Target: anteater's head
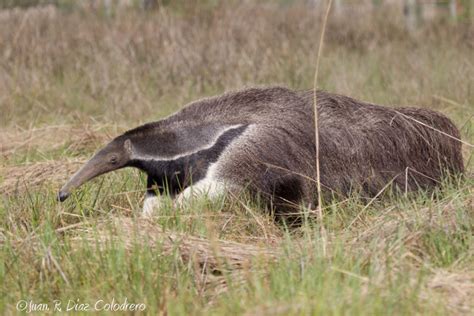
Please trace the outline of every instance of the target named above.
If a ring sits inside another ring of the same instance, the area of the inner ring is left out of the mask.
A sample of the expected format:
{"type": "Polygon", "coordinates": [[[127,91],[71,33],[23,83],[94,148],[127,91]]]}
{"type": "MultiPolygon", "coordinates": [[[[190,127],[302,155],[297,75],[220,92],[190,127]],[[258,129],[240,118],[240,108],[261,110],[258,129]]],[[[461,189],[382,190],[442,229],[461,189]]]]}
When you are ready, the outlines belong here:
{"type": "Polygon", "coordinates": [[[115,139],[94,155],[60,190],[58,194],[58,200],[62,202],[67,199],[73,189],[77,188],[86,182],[100,175],[128,166],[132,157],[132,144],[130,140],[120,137],[115,139]]]}

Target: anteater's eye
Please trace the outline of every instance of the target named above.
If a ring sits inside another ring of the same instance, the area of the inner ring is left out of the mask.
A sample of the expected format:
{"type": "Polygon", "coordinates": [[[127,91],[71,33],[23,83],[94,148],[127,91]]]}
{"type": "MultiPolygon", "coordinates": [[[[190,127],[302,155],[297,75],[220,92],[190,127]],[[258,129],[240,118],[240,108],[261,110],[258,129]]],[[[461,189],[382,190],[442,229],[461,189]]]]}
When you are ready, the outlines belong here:
{"type": "Polygon", "coordinates": [[[109,162],[113,164],[117,163],[118,159],[119,158],[115,155],[112,155],[109,160],[109,162]]]}

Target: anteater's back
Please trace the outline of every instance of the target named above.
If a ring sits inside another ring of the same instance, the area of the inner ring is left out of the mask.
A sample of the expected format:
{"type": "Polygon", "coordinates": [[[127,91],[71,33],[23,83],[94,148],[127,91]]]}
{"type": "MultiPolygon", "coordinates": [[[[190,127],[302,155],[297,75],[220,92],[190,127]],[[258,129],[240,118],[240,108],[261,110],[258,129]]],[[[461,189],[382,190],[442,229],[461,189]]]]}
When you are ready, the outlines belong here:
{"type": "MultiPolygon", "coordinates": [[[[320,123],[321,163],[322,182],[337,191],[348,193],[352,187],[358,186],[371,196],[377,194],[385,185],[391,181],[402,190],[429,189],[439,183],[445,175],[453,175],[462,173],[464,169],[462,160],[460,136],[459,131],[447,117],[435,111],[417,108],[400,108],[394,109],[358,101],[348,97],[322,92],[317,95],[320,123]]],[[[313,99],[312,92],[301,92],[302,97],[306,100],[308,111],[312,108],[313,99]]]]}
{"type": "MultiPolygon", "coordinates": [[[[441,114],[427,109],[403,108],[393,109],[358,101],[344,96],[318,91],[321,183],[326,192],[335,192],[346,196],[354,189],[360,190],[369,196],[374,196],[391,181],[401,190],[429,189],[438,184],[444,175],[461,173],[463,169],[459,132],[450,120],[441,114]]],[[[195,102],[162,122],[169,126],[182,126],[192,121],[207,122],[208,126],[242,124],[248,126],[243,134],[229,145],[220,157],[216,175],[242,187],[252,187],[265,196],[276,196],[290,203],[315,202],[315,146],[313,106],[313,93],[309,91],[297,92],[283,88],[253,88],[195,102]]]]}

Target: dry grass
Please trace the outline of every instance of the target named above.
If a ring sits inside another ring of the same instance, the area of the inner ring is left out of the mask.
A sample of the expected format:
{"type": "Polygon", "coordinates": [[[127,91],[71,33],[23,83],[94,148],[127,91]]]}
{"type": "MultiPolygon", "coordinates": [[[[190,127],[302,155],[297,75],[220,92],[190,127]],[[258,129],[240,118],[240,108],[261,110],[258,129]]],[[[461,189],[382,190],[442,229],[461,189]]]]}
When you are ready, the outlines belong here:
{"type": "MultiPolygon", "coordinates": [[[[393,197],[368,204],[353,198],[325,205],[323,223],[307,218],[301,227],[290,230],[274,221],[261,207],[244,198],[230,198],[223,203],[203,201],[181,210],[167,204],[152,221],[136,218],[143,199],[143,178],[134,173],[120,171],[87,185],[65,205],[55,202],[56,191],[67,177],[108,139],[140,123],[157,119],[183,106],[186,102],[244,86],[279,83],[302,90],[312,86],[317,42],[323,15],[301,4],[282,6],[273,3],[227,2],[214,6],[184,5],[184,9],[165,7],[148,15],[138,11],[118,11],[109,17],[89,11],[63,11],[53,8],[0,11],[0,125],[0,229],[1,287],[0,312],[15,313],[15,301],[26,296],[36,300],[79,298],[84,301],[113,296],[145,300],[150,313],[193,314],[344,314],[470,314],[474,286],[473,264],[474,199],[472,147],[463,147],[469,176],[462,182],[444,185],[439,196],[393,197]],[[323,255],[321,227],[326,227],[326,255],[323,255]]],[[[464,142],[473,144],[474,65],[471,60],[474,31],[472,23],[435,22],[424,25],[416,33],[406,33],[401,15],[385,9],[373,13],[355,13],[350,18],[331,16],[327,28],[325,51],[319,74],[320,88],[387,105],[415,105],[436,109],[451,117],[460,128],[464,142]]]]}
{"type": "MultiPolygon", "coordinates": [[[[116,17],[108,19],[89,13],[66,13],[50,8],[29,12],[19,11],[2,14],[0,35],[5,44],[2,49],[0,84],[2,112],[2,125],[26,127],[77,122],[90,122],[90,116],[102,123],[118,122],[128,125],[159,117],[198,97],[255,84],[281,83],[296,88],[311,88],[321,18],[320,13],[303,6],[294,6],[283,9],[274,5],[249,4],[243,5],[221,5],[213,11],[201,10],[197,6],[179,14],[164,9],[146,16],[139,12],[118,12],[116,17]]],[[[465,80],[472,76],[474,66],[467,56],[471,53],[474,34],[472,24],[438,24],[426,25],[418,34],[408,34],[403,26],[402,16],[382,11],[368,16],[355,14],[349,23],[343,18],[331,17],[328,28],[325,58],[320,73],[320,87],[382,103],[430,105],[445,102],[433,99],[435,95],[455,101],[466,108],[472,98],[472,83],[465,80]],[[432,47],[443,47],[444,54],[436,54],[432,47]]]]}
{"type": "Polygon", "coordinates": [[[0,154],[7,159],[14,155],[18,155],[19,152],[33,150],[42,152],[60,150],[64,150],[72,155],[75,155],[93,150],[107,141],[111,137],[103,132],[105,126],[95,126],[83,125],[79,126],[63,125],[57,126],[49,126],[40,128],[18,129],[9,128],[1,130],[0,143],[0,154]]]}
{"type": "Polygon", "coordinates": [[[26,190],[34,190],[46,183],[50,183],[57,185],[67,180],[69,176],[79,168],[85,161],[51,161],[49,162],[43,162],[0,168],[0,173],[6,175],[3,180],[0,186],[0,193],[5,194],[22,194],[26,190]]]}
{"type": "Polygon", "coordinates": [[[445,305],[454,313],[459,314],[470,314],[474,309],[474,304],[471,299],[474,295],[474,275],[472,271],[458,272],[451,272],[444,270],[437,271],[434,271],[434,275],[428,282],[428,291],[423,293],[425,299],[428,300],[432,299],[429,294],[436,293],[438,298],[442,300],[445,305]]]}

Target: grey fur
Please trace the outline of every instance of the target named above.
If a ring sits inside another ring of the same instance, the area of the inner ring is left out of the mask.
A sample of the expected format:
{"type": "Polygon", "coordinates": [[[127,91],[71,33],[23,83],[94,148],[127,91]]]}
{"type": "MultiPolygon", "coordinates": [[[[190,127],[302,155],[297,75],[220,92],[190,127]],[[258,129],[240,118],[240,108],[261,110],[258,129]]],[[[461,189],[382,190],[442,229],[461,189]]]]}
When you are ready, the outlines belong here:
{"type": "MultiPolygon", "coordinates": [[[[161,191],[164,185],[171,186],[171,194],[177,194],[188,186],[205,177],[209,166],[217,163],[214,176],[237,188],[247,188],[253,193],[263,195],[268,203],[275,203],[277,212],[285,210],[288,204],[314,204],[316,200],[315,169],[315,144],[313,114],[313,91],[294,91],[280,87],[252,88],[194,102],[168,118],[138,127],[119,136],[94,156],[91,160],[61,191],[60,196],[67,197],[70,190],[100,174],[128,166],[140,168],[149,175],[148,188],[156,184],[161,191]],[[107,164],[97,167],[98,162],[109,159],[111,154],[118,157],[114,165],[107,164]],[[158,157],[147,162],[139,157],[158,157]]],[[[456,138],[460,138],[459,132],[451,121],[441,114],[427,109],[409,108],[394,109],[359,101],[340,95],[319,91],[317,96],[320,130],[320,156],[321,182],[325,195],[338,194],[347,196],[355,189],[365,196],[374,197],[388,182],[393,181],[394,187],[402,190],[433,189],[444,176],[463,173],[463,166],[460,142],[409,119],[413,118],[456,138]]]]}

